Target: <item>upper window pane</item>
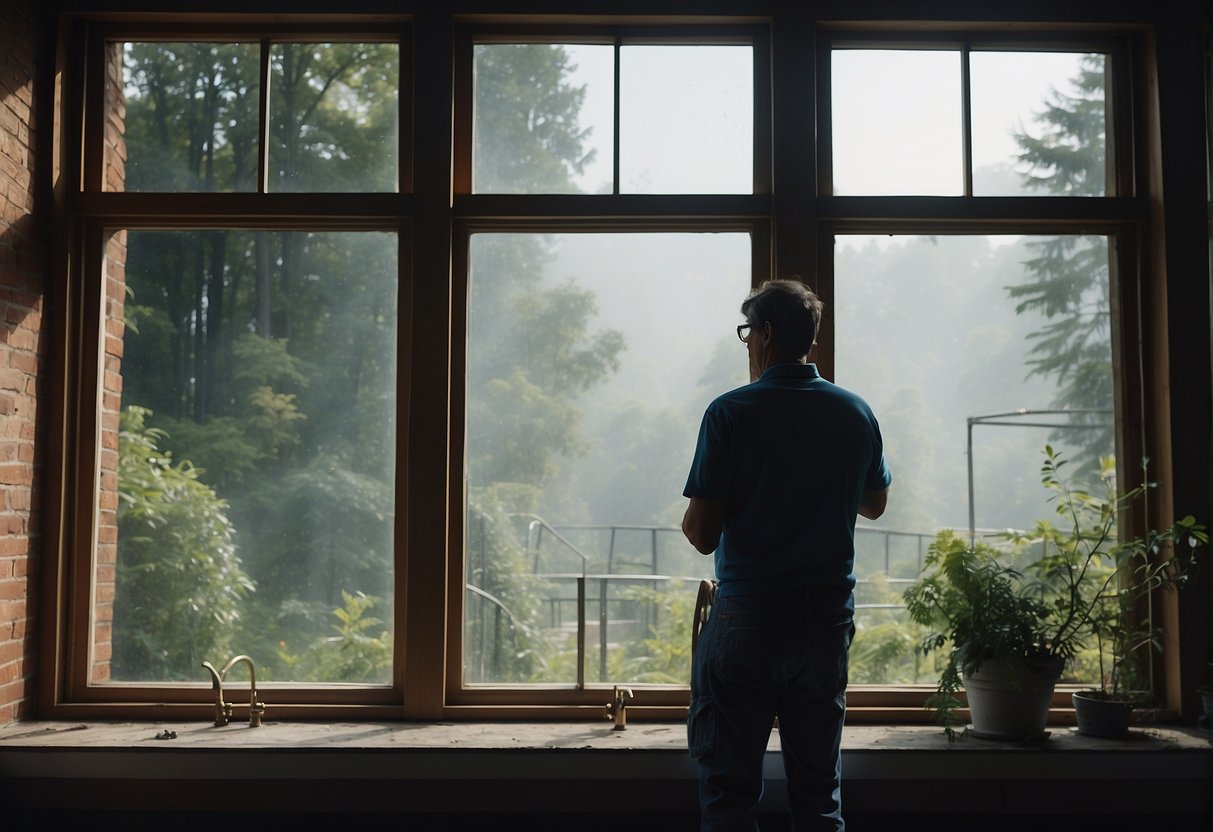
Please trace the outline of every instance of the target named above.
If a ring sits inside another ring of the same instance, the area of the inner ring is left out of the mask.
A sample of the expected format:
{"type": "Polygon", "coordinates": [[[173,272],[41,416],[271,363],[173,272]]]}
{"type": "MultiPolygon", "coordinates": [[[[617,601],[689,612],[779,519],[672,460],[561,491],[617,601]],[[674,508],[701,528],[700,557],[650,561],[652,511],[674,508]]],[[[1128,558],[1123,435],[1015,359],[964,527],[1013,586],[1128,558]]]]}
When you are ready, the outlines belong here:
{"type": "Polygon", "coordinates": [[[271,141],[269,147],[269,190],[295,192],[389,192],[397,189],[399,57],[398,44],[338,44],[292,43],[271,46],[271,141]]]}
{"type": "Polygon", "coordinates": [[[1107,192],[1106,122],[1107,60],[1104,54],[1001,52],[976,52],[971,52],[973,187],[974,195],[1039,195],[1104,196],[1107,192]]]}
{"type": "Polygon", "coordinates": [[[256,191],[258,154],[259,45],[244,43],[124,43],[113,45],[112,66],[121,68],[120,83],[112,82],[118,73],[112,70],[107,90],[106,173],[104,188],[113,191],[193,192],[256,191]]]}
{"type": "Polygon", "coordinates": [[[532,44],[476,45],[474,53],[474,118],[473,189],[480,193],[611,193],[613,187],[614,123],[614,48],[607,45],[532,44]]]}
{"type": "Polygon", "coordinates": [[[625,193],[751,193],[753,189],[753,49],[749,46],[658,46],[640,45],[621,48],[620,85],[620,192],[625,193]]]}
{"type": "Polygon", "coordinates": [[[959,51],[838,49],[832,52],[832,140],[834,193],[842,195],[962,195],[964,183],[959,51]]]}

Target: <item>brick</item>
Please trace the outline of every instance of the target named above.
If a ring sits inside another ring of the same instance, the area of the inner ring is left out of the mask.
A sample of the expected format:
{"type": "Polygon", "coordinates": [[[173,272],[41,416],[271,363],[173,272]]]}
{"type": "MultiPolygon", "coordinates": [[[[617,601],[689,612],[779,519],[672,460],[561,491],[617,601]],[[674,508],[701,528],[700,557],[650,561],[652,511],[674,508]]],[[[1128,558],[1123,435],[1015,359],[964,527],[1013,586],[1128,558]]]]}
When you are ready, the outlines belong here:
{"type": "MultiPolygon", "coordinates": [[[[4,557],[27,556],[30,552],[29,540],[21,538],[0,538],[0,557],[4,557]]],[[[4,616],[0,615],[0,620],[4,620],[4,616]]],[[[0,596],[1,601],[4,596],[0,596]]]]}
{"type": "Polygon", "coordinates": [[[11,368],[0,369],[0,389],[20,392],[25,389],[27,378],[27,374],[19,370],[11,368]]]}
{"type": "Polygon", "coordinates": [[[28,587],[25,579],[15,579],[0,580],[0,600],[15,600],[27,598],[28,587]]]}
{"type": "Polygon", "coordinates": [[[20,674],[20,664],[16,662],[0,665],[0,685],[5,685],[19,678],[20,674]]]}
{"type": "Polygon", "coordinates": [[[22,657],[24,652],[23,645],[19,642],[10,642],[6,643],[0,643],[0,664],[5,664],[9,662],[13,662],[22,657]]]}
{"type": "Polygon", "coordinates": [[[32,482],[32,467],[28,465],[18,464],[5,464],[0,466],[0,484],[13,485],[30,485],[32,482]]]}
{"type": "Polygon", "coordinates": [[[39,366],[40,360],[36,354],[20,352],[11,352],[8,356],[8,363],[10,367],[31,375],[38,375],[40,368],[39,366]]]}

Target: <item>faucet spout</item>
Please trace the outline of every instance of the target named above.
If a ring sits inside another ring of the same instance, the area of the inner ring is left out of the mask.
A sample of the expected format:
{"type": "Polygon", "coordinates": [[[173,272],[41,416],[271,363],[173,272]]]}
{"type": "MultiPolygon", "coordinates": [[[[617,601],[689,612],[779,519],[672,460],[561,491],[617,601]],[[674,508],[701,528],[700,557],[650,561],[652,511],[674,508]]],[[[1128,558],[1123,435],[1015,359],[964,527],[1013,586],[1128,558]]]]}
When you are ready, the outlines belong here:
{"type": "Polygon", "coordinates": [[[212,679],[212,686],[216,696],[215,706],[214,725],[218,727],[227,725],[230,719],[232,711],[232,704],[224,702],[222,685],[226,667],[222,673],[215,668],[210,662],[204,661],[201,666],[210,672],[212,679]]]}
{"type": "MultiPolygon", "coordinates": [[[[251,657],[241,654],[230,659],[219,674],[220,680],[224,679],[229,671],[236,665],[243,662],[248,665],[250,677],[250,690],[249,723],[250,727],[260,727],[265,710],[265,704],[257,700],[257,691],[255,665],[251,657]]],[[[228,706],[230,716],[230,705],[228,706]]]]}

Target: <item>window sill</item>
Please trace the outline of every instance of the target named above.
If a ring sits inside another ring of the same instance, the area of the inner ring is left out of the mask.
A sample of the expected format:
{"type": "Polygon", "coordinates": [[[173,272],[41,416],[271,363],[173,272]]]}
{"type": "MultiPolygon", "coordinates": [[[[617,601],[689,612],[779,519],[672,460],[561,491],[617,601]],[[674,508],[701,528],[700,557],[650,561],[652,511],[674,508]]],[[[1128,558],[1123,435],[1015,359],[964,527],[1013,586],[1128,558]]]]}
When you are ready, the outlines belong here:
{"type": "MultiPolygon", "coordinates": [[[[0,796],[7,805],[75,810],[214,811],[214,781],[223,781],[224,810],[289,808],[294,811],[373,811],[444,812],[508,812],[538,806],[545,812],[694,812],[697,770],[687,755],[682,724],[633,722],[626,731],[613,731],[610,723],[268,723],[256,730],[242,724],[26,722],[0,729],[0,796]],[[474,806],[467,803],[468,781],[476,781],[474,806]]],[[[1207,784],[1213,777],[1213,744],[1207,731],[1173,726],[1136,726],[1128,739],[1115,741],[1085,738],[1069,727],[1054,726],[1046,740],[1029,746],[967,739],[950,745],[937,728],[927,726],[849,725],[843,739],[844,779],[849,811],[984,813],[1073,812],[1099,805],[1101,811],[1135,814],[1167,812],[1204,819],[1210,811],[1207,784]]],[[[773,736],[767,753],[765,811],[786,809],[777,737],[773,736]]]]}

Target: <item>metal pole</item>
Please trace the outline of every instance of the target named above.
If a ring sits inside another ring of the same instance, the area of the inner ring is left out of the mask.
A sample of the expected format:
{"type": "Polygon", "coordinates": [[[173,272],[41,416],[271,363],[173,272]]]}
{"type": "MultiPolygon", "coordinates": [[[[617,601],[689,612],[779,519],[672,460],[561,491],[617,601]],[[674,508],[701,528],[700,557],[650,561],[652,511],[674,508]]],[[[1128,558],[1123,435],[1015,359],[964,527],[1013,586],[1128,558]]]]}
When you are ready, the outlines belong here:
{"type": "Polygon", "coordinates": [[[969,539],[970,549],[975,547],[976,526],[975,522],[973,440],[974,418],[967,418],[967,458],[968,480],[968,507],[969,529],[969,539]]]}
{"type": "Polygon", "coordinates": [[[586,646],[585,642],[586,608],[585,575],[577,576],[577,673],[576,686],[579,690],[585,688],[585,654],[586,646]]]}
{"type": "Polygon", "coordinates": [[[607,603],[607,580],[604,576],[600,580],[599,603],[599,636],[600,652],[599,667],[600,671],[599,682],[605,682],[607,678],[607,632],[608,626],[607,603]]]}

